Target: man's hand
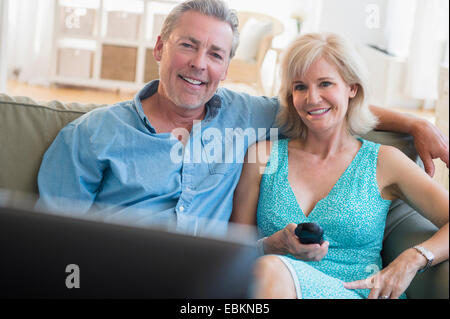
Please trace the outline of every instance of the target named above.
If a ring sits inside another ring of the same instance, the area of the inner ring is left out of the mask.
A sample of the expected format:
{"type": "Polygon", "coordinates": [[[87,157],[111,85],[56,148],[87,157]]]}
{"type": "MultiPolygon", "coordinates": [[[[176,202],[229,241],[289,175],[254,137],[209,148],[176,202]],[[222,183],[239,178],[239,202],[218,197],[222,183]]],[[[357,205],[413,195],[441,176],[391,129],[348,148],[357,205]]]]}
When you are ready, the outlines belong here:
{"type": "Polygon", "coordinates": [[[409,134],[413,136],[416,149],[423,162],[426,173],[431,176],[434,176],[435,170],[433,159],[440,158],[449,168],[449,147],[448,138],[443,135],[435,126],[428,121],[408,114],[397,112],[380,107],[374,106],[370,106],[370,110],[374,113],[379,120],[379,122],[376,128],[377,130],[405,133],[409,134]]]}
{"type": "Polygon", "coordinates": [[[440,158],[446,165],[449,169],[449,142],[447,137],[443,135],[438,128],[426,120],[421,119],[417,119],[414,124],[410,134],[414,137],[415,148],[423,162],[426,173],[432,177],[434,176],[435,170],[433,159],[440,158]]]}

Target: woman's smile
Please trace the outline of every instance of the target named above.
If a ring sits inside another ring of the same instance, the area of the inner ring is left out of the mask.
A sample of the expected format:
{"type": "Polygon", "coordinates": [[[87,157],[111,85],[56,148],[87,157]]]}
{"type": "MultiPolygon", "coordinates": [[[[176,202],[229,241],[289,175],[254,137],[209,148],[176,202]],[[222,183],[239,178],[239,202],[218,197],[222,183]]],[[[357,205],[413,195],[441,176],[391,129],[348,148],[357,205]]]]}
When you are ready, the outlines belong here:
{"type": "Polygon", "coordinates": [[[322,116],[327,113],[332,109],[330,108],[319,108],[321,109],[316,109],[309,111],[307,111],[308,114],[312,116],[318,117],[322,116]]]}

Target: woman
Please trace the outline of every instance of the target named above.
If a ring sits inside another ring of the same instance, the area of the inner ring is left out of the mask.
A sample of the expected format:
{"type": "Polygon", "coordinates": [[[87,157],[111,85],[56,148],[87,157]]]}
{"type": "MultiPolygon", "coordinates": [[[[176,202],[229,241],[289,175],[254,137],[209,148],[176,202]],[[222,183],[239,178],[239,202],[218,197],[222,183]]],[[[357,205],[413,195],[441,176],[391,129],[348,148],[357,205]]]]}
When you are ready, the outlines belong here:
{"type": "Polygon", "coordinates": [[[283,107],[278,118],[278,124],[287,139],[272,142],[260,142],[249,148],[239,184],[236,190],[231,222],[257,224],[263,239],[260,240],[264,253],[273,255],[261,257],[256,268],[256,297],[331,298],[400,298],[417,272],[427,267],[428,258],[433,265],[448,259],[449,230],[448,225],[448,193],[400,151],[392,147],[379,145],[354,136],[372,130],[377,120],[370,112],[367,103],[367,81],[363,64],[355,49],[343,39],[333,34],[307,34],[294,41],[285,52],[282,64],[282,85],[280,96],[283,107]],[[365,280],[371,273],[382,267],[380,254],[386,217],[391,201],[401,197],[441,229],[417,248],[407,249],[383,270],[369,280],[365,280]],[[294,233],[297,223],[315,222],[324,229],[324,243],[303,245],[294,233]],[[434,253],[434,260],[429,256],[428,252],[434,253]],[[254,156],[255,152],[266,156],[254,156]]]}

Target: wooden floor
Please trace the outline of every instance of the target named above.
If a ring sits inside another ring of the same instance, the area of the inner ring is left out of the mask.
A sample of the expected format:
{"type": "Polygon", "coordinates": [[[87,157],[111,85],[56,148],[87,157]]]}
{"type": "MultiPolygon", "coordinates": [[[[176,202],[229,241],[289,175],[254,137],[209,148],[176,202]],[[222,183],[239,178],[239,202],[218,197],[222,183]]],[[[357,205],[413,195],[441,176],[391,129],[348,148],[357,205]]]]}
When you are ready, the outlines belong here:
{"type": "Polygon", "coordinates": [[[84,103],[107,104],[112,104],[118,102],[132,99],[136,93],[132,91],[114,91],[90,88],[63,86],[59,86],[53,85],[49,87],[25,84],[14,80],[8,80],[6,88],[6,93],[11,96],[26,96],[31,98],[36,101],[43,101],[58,100],[64,102],[77,102],[84,103]]]}
{"type": "MultiPolygon", "coordinates": [[[[49,87],[38,86],[26,84],[13,80],[9,80],[7,83],[6,94],[13,96],[26,96],[38,101],[43,101],[58,100],[64,102],[77,102],[84,103],[107,104],[111,104],[122,101],[133,99],[136,92],[132,91],[114,91],[80,87],[58,86],[54,85],[49,87]]],[[[394,110],[411,114],[424,118],[435,124],[435,116],[434,111],[402,108],[394,108],[394,110]]],[[[224,86],[238,90],[246,90],[245,86],[239,86],[229,83],[225,83],[224,86]]],[[[253,94],[255,90],[249,89],[248,93],[253,94]]]]}

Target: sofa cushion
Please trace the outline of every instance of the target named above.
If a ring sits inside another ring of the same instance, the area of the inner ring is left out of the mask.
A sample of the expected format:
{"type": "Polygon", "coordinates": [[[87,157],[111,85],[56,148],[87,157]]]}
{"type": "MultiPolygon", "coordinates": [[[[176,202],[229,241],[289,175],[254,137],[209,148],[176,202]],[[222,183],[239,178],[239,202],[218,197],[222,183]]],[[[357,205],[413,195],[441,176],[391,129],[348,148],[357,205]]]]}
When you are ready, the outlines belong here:
{"type": "Polygon", "coordinates": [[[236,51],[235,58],[239,60],[243,60],[252,62],[256,61],[257,56],[260,44],[264,37],[270,33],[272,29],[272,21],[260,21],[254,18],[250,18],[244,25],[240,34],[240,43],[236,51]]]}
{"type": "Polygon", "coordinates": [[[11,97],[0,93],[0,144],[2,149],[0,153],[0,188],[28,193],[37,193],[37,175],[43,155],[61,129],[68,123],[90,110],[100,106],[95,104],[85,105],[77,103],[70,103],[66,104],[56,101],[40,104],[26,97],[11,97]]]}
{"type": "Polygon", "coordinates": [[[411,135],[391,132],[385,131],[370,131],[370,132],[362,136],[362,138],[375,142],[380,144],[393,146],[399,149],[404,153],[412,160],[417,163],[423,168],[423,165],[417,152],[415,148],[413,137],[411,135]]]}

